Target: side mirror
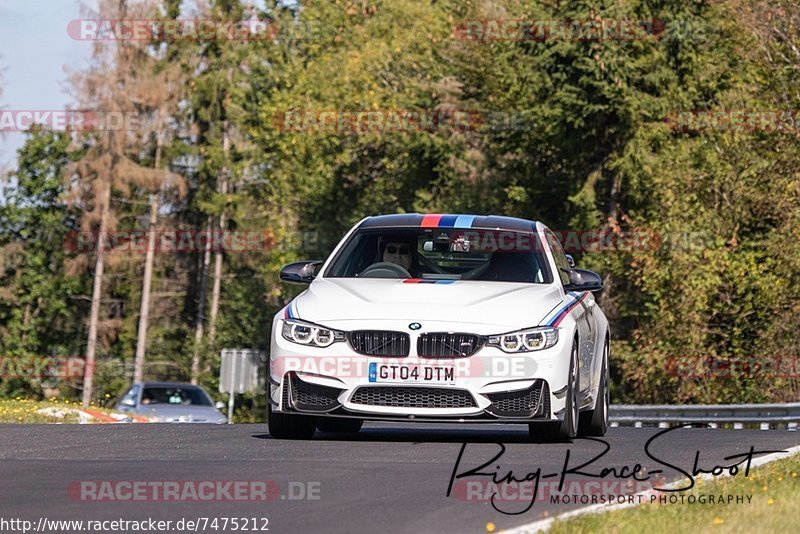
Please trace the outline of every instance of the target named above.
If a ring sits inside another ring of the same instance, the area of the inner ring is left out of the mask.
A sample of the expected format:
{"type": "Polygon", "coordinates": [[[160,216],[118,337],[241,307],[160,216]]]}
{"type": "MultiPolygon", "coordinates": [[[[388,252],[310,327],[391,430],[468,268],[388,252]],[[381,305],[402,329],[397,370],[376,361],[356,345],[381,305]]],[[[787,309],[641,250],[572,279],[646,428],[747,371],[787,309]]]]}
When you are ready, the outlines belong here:
{"type": "Polygon", "coordinates": [[[575,262],[574,257],[570,254],[565,254],[567,262],[570,268],[575,268],[575,262]]]}
{"type": "Polygon", "coordinates": [[[215,408],[218,410],[224,410],[226,406],[224,402],[220,401],[217,401],[215,404],[215,408]]]}
{"type": "Polygon", "coordinates": [[[567,291],[589,291],[593,292],[603,290],[603,281],[600,275],[592,271],[581,269],[571,269],[569,272],[570,283],[563,288],[567,291]]]}
{"type": "Polygon", "coordinates": [[[320,261],[303,261],[289,264],[283,267],[280,272],[280,280],[287,282],[305,284],[310,283],[316,276],[316,268],[324,262],[320,261]]]}

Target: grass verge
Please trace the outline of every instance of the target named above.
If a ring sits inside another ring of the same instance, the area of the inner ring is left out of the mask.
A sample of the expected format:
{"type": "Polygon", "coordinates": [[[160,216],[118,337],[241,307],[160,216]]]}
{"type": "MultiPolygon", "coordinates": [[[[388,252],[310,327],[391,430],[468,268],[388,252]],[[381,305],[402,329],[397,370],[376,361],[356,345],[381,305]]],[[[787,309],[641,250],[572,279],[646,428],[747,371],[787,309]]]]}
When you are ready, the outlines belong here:
{"type": "MultiPolygon", "coordinates": [[[[0,399],[0,423],[79,423],[79,417],[75,410],[81,407],[80,402],[67,401],[54,399],[47,401],[36,401],[19,398],[15,399],[0,399]],[[61,412],[61,416],[55,415],[56,412],[61,412]],[[42,413],[44,408],[44,411],[50,413],[42,413]]],[[[92,410],[105,411],[96,408],[92,410]]]]}
{"type": "Polygon", "coordinates": [[[750,502],[725,504],[658,504],[645,504],[631,508],[603,513],[589,514],[554,522],[549,532],[553,534],[595,533],[623,533],[672,534],[676,532],[718,532],[722,533],[783,532],[799,532],[798,511],[800,507],[800,453],[789,458],[779,460],[751,470],[749,476],[726,477],[710,481],[698,481],[694,488],[682,495],[708,496],[713,495],[752,495],[750,502]]]}

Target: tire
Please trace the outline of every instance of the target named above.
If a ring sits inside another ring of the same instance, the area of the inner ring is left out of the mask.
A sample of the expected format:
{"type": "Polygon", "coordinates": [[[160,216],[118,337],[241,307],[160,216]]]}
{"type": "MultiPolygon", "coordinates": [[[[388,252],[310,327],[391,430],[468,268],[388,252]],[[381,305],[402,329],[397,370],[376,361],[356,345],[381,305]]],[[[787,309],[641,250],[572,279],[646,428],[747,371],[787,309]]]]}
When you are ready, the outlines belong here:
{"type": "Polygon", "coordinates": [[[559,422],[529,423],[529,439],[534,442],[553,441],[565,441],[572,442],[578,433],[579,412],[578,405],[579,368],[578,357],[578,346],[576,341],[573,345],[570,364],[566,398],[566,407],[564,420],[559,422]]]}
{"type": "Polygon", "coordinates": [[[272,437],[276,439],[286,439],[307,440],[312,438],[316,431],[316,422],[314,417],[273,412],[271,404],[267,404],[267,420],[269,432],[272,437]]]}
{"type": "Polygon", "coordinates": [[[610,402],[609,379],[609,344],[607,340],[604,349],[600,382],[598,388],[598,396],[595,408],[587,412],[581,413],[580,424],[580,435],[585,436],[603,437],[606,433],[608,428],[608,410],[610,402]]]}
{"type": "Polygon", "coordinates": [[[316,426],[319,431],[329,433],[355,433],[359,432],[364,421],[360,419],[354,419],[319,417],[316,426]]]}

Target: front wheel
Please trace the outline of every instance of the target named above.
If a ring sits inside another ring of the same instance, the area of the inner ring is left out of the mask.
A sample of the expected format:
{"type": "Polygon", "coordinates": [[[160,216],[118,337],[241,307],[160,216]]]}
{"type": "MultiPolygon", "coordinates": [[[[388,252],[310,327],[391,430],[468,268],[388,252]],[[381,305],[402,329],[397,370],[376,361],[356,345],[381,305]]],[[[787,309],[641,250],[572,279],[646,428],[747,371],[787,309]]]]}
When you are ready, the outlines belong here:
{"type": "Polygon", "coordinates": [[[593,436],[600,437],[606,434],[608,427],[608,410],[610,403],[609,379],[610,375],[609,370],[609,344],[607,340],[604,347],[601,373],[596,404],[594,409],[587,412],[581,413],[580,424],[580,434],[584,436],[593,436]]]}
{"type": "Polygon", "coordinates": [[[565,441],[572,442],[578,433],[579,409],[578,401],[579,379],[578,346],[576,341],[572,350],[566,396],[565,413],[563,422],[529,423],[529,437],[533,442],[546,441],[565,441]]]}
{"type": "Polygon", "coordinates": [[[288,439],[307,440],[312,438],[316,431],[316,422],[314,417],[296,415],[273,412],[271,404],[267,404],[267,420],[269,432],[272,437],[278,439],[288,439]]]}

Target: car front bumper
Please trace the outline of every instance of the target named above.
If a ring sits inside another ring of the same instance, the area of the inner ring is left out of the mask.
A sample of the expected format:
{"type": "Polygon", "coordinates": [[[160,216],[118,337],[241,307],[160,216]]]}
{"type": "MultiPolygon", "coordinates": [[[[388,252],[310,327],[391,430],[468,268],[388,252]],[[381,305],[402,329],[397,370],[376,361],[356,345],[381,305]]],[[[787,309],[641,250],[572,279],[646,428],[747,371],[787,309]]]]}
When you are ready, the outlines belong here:
{"type": "MultiPolygon", "coordinates": [[[[455,358],[425,358],[416,356],[416,333],[411,334],[410,355],[403,357],[376,357],[357,354],[348,342],[335,343],[327,348],[307,347],[285,340],[280,333],[280,319],[276,318],[273,330],[269,366],[269,401],[274,412],[330,417],[350,417],[368,420],[398,420],[428,422],[497,422],[519,423],[557,421],[564,418],[571,346],[561,335],[557,344],[549,349],[525,353],[508,354],[495,347],[484,346],[471,356],[455,358]],[[382,383],[377,370],[397,372],[401,367],[418,370],[420,375],[445,374],[446,380],[410,380],[395,376],[382,383]],[[446,377],[447,369],[453,374],[446,377]]],[[[465,324],[430,324],[431,331],[466,331],[465,324]]],[[[472,325],[472,330],[480,329],[491,331],[491,327],[472,325]]],[[[381,325],[386,329],[399,330],[395,325],[381,325]]]]}

